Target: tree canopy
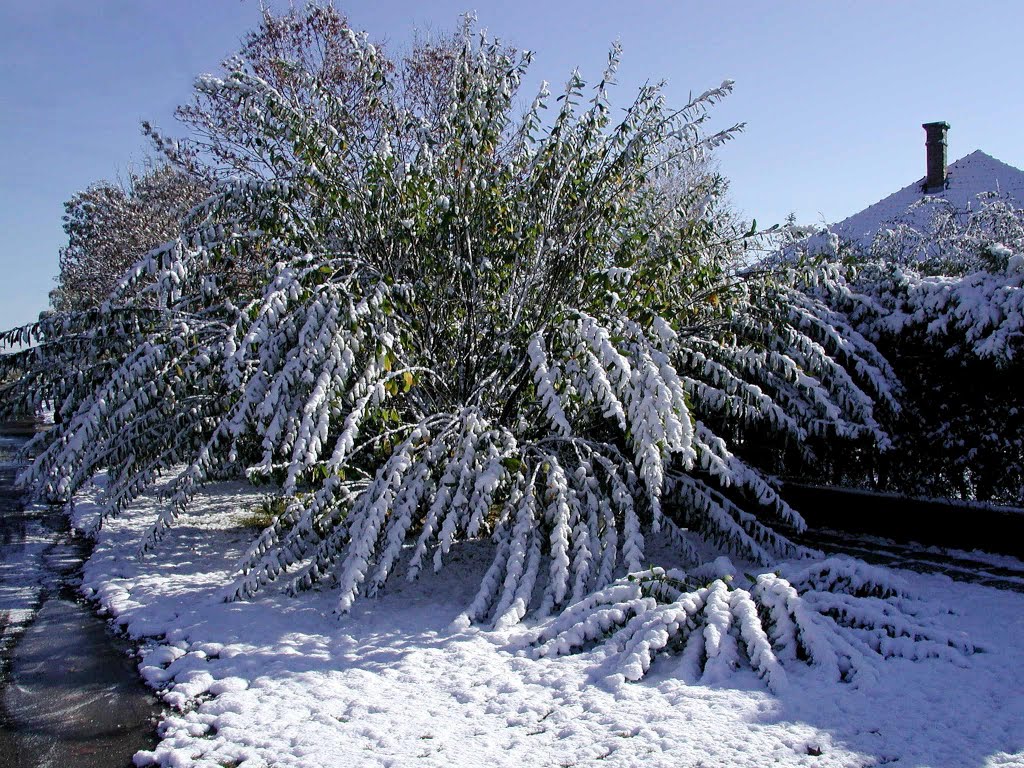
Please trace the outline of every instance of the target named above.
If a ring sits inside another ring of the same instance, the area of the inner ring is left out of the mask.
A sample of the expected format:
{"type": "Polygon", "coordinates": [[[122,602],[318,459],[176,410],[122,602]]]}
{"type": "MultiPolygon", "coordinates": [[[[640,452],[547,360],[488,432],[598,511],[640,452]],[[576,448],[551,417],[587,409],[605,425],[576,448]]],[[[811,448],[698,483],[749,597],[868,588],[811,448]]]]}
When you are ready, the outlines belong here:
{"type": "Polygon", "coordinates": [[[140,171],[130,173],[125,183],[99,182],[76,194],[65,203],[64,229],[68,237],[68,245],[60,251],[58,285],[51,293],[51,304],[58,310],[83,310],[97,305],[107,298],[125,272],[150,250],[179,235],[184,229],[183,222],[191,208],[207,196],[208,190],[184,173],[165,163],[159,163],[140,171]]]}

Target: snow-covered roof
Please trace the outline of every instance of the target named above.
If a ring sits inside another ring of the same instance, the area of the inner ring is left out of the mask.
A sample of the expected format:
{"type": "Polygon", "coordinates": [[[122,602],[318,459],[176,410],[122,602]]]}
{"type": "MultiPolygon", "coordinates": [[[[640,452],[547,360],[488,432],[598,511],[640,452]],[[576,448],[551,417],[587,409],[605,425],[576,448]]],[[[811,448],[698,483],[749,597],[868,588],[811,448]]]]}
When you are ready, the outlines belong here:
{"type": "Polygon", "coordinates": [[[924,177],[861,211],[831,226],[830,230],[842,239],[868,245],[875,234],[882,226],[895,221],[924,225],[929,215],[927,207],[908,210],[915,203],[927,196],[944,199],[961,211],[977,204],[977,195],[996,191],[1001,197],[1013,199],[1019,207],[1024,207],[1024,172],[978,150],[947,166],[947,185],[945,189],[925,193],[922,189],[924,177]]]}

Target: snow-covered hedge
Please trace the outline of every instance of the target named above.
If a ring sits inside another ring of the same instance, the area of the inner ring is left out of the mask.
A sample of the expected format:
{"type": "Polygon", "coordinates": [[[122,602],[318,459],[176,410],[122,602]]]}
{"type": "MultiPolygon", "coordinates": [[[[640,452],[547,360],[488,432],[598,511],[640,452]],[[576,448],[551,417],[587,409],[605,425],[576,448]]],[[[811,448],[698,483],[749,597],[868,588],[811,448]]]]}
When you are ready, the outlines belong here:
{"type": "Polygon", "coordinates": [[[874,480],[901,491],[1023,503],[1024,499],[1024,416],[1018,408],[1024,332],[1024,212],[1009,201],[992,194],[980,196],[972,210],[957,211],[944,201],[927,198],[917,205],[931,212],[918,229],[903,221],[881,229],[866,250],[833,241],[827,257],[832,277],[819,283],[820,293],[832,306],[846,313],[853,325],[882,349],[907,387],[903,421],[892,427],[896,449],[888,453],[889,460],[874,468],[874,480]]]}

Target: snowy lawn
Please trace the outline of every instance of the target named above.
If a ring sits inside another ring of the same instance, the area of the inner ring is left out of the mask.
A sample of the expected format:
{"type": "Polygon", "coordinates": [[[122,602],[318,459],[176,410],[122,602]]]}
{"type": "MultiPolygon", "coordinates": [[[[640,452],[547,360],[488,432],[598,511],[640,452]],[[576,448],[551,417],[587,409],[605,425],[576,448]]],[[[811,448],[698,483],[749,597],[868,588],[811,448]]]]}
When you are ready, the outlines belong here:
{"type": "MultiPolygon", "coordinates": [[[[1024,766],[1024,595],[954,582],[947,577],[904,574],[913,590],[941,612],[944,628],[966,632],[985,652],[970,656],[963,667],[939,660],[882,662],[878,682],[858,686],[823,682],[810,668],[790,671],[788,692],[774,696],[750,670],[738,670],[728,685],[688,685],[672,675],[673,660],[660,659],[644,682],[611,690],[602,684],[602,650],[565,658],[539,659],[518,651],[527,627],[499,633],[450,629],[451,622],[472,598],[491,554],[485,545],[458,546],[444,570],[409,584],[400,571],[380,598],[358,600],[352,614],[340,620],[332,612],[338,597],[329,589],[293,598],[268,590],[250,603],[222,602],[229,574],[254,533],[240,522],[259,503],[259,493],[242,485],[222,485],[205,494],[167,535],[154,556],[135,558],[141,536],[153,518],[156,501],[144,501],[104,527],[85,570],[85,588],[133,637],[144,639],[140,672],[170,706],[156,751],[137,754],[137,765],[190,766],[553,766],[878,766],[1024,766]]],[[[75,507],[80,522],[86,523],[95,509],[85,497],[75,507]]]]}

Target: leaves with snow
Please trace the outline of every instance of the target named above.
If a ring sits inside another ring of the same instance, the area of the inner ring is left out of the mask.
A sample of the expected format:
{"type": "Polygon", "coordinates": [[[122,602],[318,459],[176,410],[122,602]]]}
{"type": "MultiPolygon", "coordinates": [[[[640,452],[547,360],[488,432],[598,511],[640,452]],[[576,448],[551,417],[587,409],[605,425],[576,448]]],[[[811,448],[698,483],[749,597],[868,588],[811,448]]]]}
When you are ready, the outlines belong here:
{"type": "Polygon", "coordinates": [[[896,449],[858,477],[856,468],[843,461],[846,481],[878,483],[903,492],[1020,504],[1024,497],[1024,414],[1019,407],[1018,387],[1024,326],[1024,211],[994,193],[980,195],[974,206],[963,212],[944,200],[926,197],[906,214],[910,221],[897,221],[881,229],[867,249],[850,253],[842,245],[817,287],[818,295],[847,316],[849,324],[879,346],[906,384],[904,417],[891,426],[896,449]]]}
{"type": "Polygon", "coordinates": [[[915,607],[891,572],[847,558],[836,557],[786,569],[785,576],[767,572],[740,586],[730,563],[723,558],[690,572],[657,568],[633,573],[575,603],[539,630],[532,639],[537,656],[553,656],[576,652],[598,642],[611,657],[606,681],[613,686],[644,677],[658,656],[670,657],[675,674],[689,681],[720,682],[741,664],[751,667],[773,692],[780,692],[789,684],[785,669],[799,663],[809,664],[828,680],[858,682],[878,676],[878,659],[897,656],[913,659],[935,657],[962,664],[963,657],[976,649],[965,637],[947,632],[914,615],[915,607]]]}

